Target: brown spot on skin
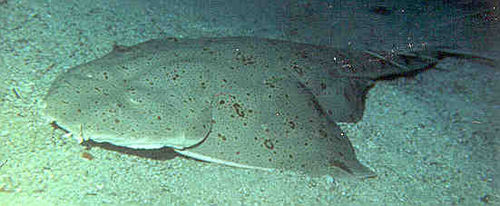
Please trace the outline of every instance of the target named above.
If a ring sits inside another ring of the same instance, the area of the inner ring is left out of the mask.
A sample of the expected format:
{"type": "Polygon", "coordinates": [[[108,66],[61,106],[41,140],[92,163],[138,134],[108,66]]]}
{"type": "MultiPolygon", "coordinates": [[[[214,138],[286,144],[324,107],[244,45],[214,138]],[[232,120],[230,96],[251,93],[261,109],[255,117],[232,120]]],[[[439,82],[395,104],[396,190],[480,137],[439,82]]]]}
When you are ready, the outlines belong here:
{"type": "Polygon", "coordinates": [[[244,55],[241,51],[237,51],[235,59],[238,61],[239,61],[244,65],[250,65],[255,63],[256,62],[254,57],[250,55],[244,55]]]}
{"type": "Polygon", "coordinates": [[[304,74],[303,69],[298,65],[294,63],[292,63],[292,65],[290,67],[292,70],[296,72],[299,76],[303,76],[304,74]]]}
{"type": "Polygon", "coordinates": [[[273,150],[274,149],[274,145],[271,140],[268,139],[264,141],[264,146],[268,149],[273,150]]]}
{"type": "Polygon", "coordinates": [[[178,73],[177,75],[176,73],[172,78],[172,80],[177,80],[179,77],[178,73]]]}
{"type": "Polygon", "coordinates": [[[245,115],[244,113],[241,109],[241,105],[237,104],[239,103],[235,103],[234,102],[233,107],[235,110],[235,112],[239,115],[237,116],[244,117],[245,115]]]}
{"type": "Polygon", "coordinates": [[[222,141],[226,141],[227,139],[225,136],[219,133],[218,132],[218,136],[222,141]]]}
{"type": "Polygon", "coordinates": [[[81,157],[86,159],[89,160],[93,160],[94,158],[91,154],[87,152],[83,152],[81,155],[81,157]]]}

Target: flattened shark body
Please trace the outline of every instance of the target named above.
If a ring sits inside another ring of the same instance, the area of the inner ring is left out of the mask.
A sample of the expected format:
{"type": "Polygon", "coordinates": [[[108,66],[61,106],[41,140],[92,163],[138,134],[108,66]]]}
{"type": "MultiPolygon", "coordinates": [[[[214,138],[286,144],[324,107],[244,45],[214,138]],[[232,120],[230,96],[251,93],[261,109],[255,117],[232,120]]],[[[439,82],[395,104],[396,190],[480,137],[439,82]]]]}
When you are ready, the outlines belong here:
{"type": "Polygon", "coordinates": [[[372,177],[374,173],[358,161],[351,143],[335,122],[355,122],[362,118],[365,94],[377,79],[413,72],[434,65],[436,61],[410,61],[402,56],[334,48],[267,39],[243,37],[224,38],[182,39],[169,38],[149,41],[130,47],[117,46],[112,52],[101,58],[69,69],[56,78],[45,99],[46,106],[45,113],[60,126],[83,139],[109,143],[130,148],[152,149],[170,147],[184,155],[207,161],[241,167],[263,169],[294,170],[316,175],[348,173],[360,177],[372,177]]]}

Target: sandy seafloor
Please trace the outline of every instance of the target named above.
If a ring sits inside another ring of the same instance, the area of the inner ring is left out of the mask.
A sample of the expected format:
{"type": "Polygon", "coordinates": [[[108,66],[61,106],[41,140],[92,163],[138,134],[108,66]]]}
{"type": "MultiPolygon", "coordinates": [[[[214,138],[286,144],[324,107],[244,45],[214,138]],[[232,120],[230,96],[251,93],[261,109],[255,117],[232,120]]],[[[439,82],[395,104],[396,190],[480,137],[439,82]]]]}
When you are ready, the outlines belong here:
{"type": "Polygon", "coordinates": [[[381,82],[369,91],[363,120],[353,124],[340,124],[355,147],[359,159],[379,175],[375,178],[363,180],[341,179],[330,176],[313,178],[290,171],[272,173],[234,168],[180,158],[158,160],[141,157],[95,147],[89,150],[71,139],[65,138],[62,131],[53,129],[41,115],[42,98],[57,75],[64,70],[102,56],[111,50],[113,44],[132,45],[149,39],[165,37],[256,36],[335,46],[350,46],[380,50],[417,48],[424,44],[431,46],[446,46],[495,58],[499,57],[498,4],[495,11],[462,17],[467,14],[493,8],[490,1],[457,1],[451,5],[439,1],[400,1],[371,4],[366,1],[286,1],[270,4],[265,1],[243,1],[239,4],[222,1],[146,1],[142,0],[74,1],[9,0],[0,5],[0,194],[0,205],[475,205],[500,205],[498,174],[499,149],[500,71],[498,65],[489,66],[472,61],[447,58],[437,65],[440,70],[431,70],[413,77],[381,82]],[[94,157],[90,161],[84,154],[89,154],[94,157]]]}

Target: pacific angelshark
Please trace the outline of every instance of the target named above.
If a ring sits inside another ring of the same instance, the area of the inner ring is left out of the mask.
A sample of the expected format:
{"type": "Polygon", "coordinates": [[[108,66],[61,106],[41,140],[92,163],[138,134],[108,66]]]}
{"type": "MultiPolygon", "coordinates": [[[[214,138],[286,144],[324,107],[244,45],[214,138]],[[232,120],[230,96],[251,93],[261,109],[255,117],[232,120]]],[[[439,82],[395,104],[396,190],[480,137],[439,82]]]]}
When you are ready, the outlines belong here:
{"type": "Polygon", "coordinates": [[[99,59],[66,70],[55,79],[45,99],[45,114],[58,125],[82,140],[90,140],[138,149],[154,149],[169,147],[181,154],[196,159],[239,167],[269,170],[290,170],[301,171],[311,175],[337,174],[349,174],[359,177],[372,177],[376,175],[356,159],[355,152],[349,140],[335,122],[356,122],[362,118],[365,96],[377,80],[410,75],[433,67],[437,62],[437,53],[428,52],[427,59],[413,53],[401,54],[343,49],[277,40],[247,37],[227,37],[220,38],[182,39],[170,38],[150,40],[131,47],[115,46],[112,52],[99,59]]]}

